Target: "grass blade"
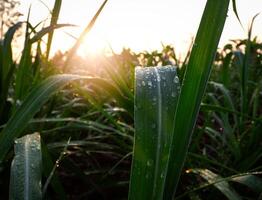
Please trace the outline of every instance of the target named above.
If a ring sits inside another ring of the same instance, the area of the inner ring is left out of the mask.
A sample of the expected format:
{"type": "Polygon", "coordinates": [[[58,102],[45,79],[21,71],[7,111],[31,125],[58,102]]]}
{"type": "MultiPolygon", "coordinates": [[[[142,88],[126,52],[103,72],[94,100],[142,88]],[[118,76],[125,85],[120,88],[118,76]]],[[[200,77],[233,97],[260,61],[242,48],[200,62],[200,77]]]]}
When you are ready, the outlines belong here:
{"type": "Polygon", "coordinates": [[[196,38],[192,50],[189,61],[182,84],[181,93],[179,97],[174,123],[174,134],[173,134],[171,150],[169,160],[168,173],[166,182],[165,199],[170,199],[174,198],[175,192],[186,155],[188,147],[200,107],[201,100],[205,90],[210,73],[212,64],[215,56],[218,44],[224,25],[227,14],[229,4],[229,0],[208,0],[203,14],[196,38]]]}
{"type": "Polygon", "coordinates": [[[179,81],[176,72],[176,68],[169,66],[171,67],[160,67],[140,68],[136,68],[136,84],[135,107],[135,126],[136,130],[135,137],[134,153],[133,157],[130,186],[129,195],[129,200],[159,199],[163,199],[164,186],[167,170],[167,164],[173,129],[173,122],[179,89],[179,81]]]}
{"type": "Polygon", "coordinates": [[[240,176],[233,178],[232,177],[232,181],[240,183],[244,185],[245,185],[250,188],[254,191],[258,193],[260,193],[262,190],[262,182],[261,178],[258,177],[251,174],[250,175],[240,176]]]}
{"type": "Polygon", "coordinates": [[[63,67],[64,69],[65,72],[67,68],[69,63],[74,55],[81,44],[84,38],[90,31],[94,25],[97,19],[104,7],[108,0],[105,0],[98,10],[95,15],[84,30],[81,34],[72,48],[69,52],[67,58],[63,67]]]}
{"type": "Polygon", "coordinates": [[[9,199],[22,200],[33,200],[42,199],[41,184],[41,180],[42,176],[41,171],[42,160],[41,155],[41,148],[40,137],[39,133],[34,133],[36,134],[27,135],[19,139],[15,140],[15,156],[13,160],[11,169],[10,188],[10,195],[9,199]]]}
{"type": "Polygon", "coordinates": [[[26,127],[28,123],[33,117],[41,107],[49,98],[52,94],[58,90],[63,86],[69,82],[75,80],[85,78],[77,75],[55,75],[57,76],[52,76],[48,78],[32,90],[26,98],[22,104],[16,111],[10,119],[1,133],[0,138],[0,163],[2,162],[5,156],[10,149],[13,144],[14,139],[20,136],[23,131],[26,127]]]}
{"type": "Polygon", "coordinates": [[[94,87],[99,88],[106,92],[107,93],[113,98],[116,100],[119,105],[125,109],[132,115],[133,113],[133,99],[128,97],[129,96],[125,96],[122,91],[119,90],[119,88],[114,86],[111,82],[106,79],[101,78],[97,77],[90,77],[88,81],[94,85],[94,87]]]}
{"type": "MultiPolygon", "coordinates": [[[[30,69],[32,61],[31,51],[31,47],[32,47],[29,41],[30,37],[30,29],[31,25],[29,22],[30,15],[31,11],[31,5],[29,8],[26,25],[25,35],[23,51],[21,57],[21,58],[16,71],[15,82],[15,86],[14,88],[15,92],[14,101],[21,100],[25,95],[30,87],[29,87],[31,84],[31,73],[30,69]]],[[[15,103],[12,109],[13,110],[17,109],[16,108],[16,104],[15,103]]]]}
{"type": "Polygon", "coordinates": [[[56,29],[67,27],[72,27],[76,25],[70,24],[54,24],[56,25],[52,25],[44,28],[40,31],[36,33],[32,39],[30,39],[30,42],[31,44],[40,40],[44,36],[47,34],[51,33],[50,32],[55,30],[56,29]]]}
{"type": "Polygon", "coordinates": [[[18,22],[10,28],[9,29],[5,35],[5,37],[2,45],[0,42],[0,91],[0,123],[3,122],[4,115],[3,113],[6,106],[6,101],[8,93],[9,87],[10,89],[11,81],[12,79],[14,74],[13,74],[15,66],[14,61],[13,63],[12,49],[11,45],[13,40],[14,35],[19,28],[21,27],[22,23],[23,22],[18,22]]]}
{"type": "MultiPolygon", "coordinates": [[[[244,57],[243,64],[241,67],[241,108],[242,115],[247,114],[248,112],[248,101],[247,97],[248,91],[248,86],[250,66],[251,48],[251,44],[253,25],[255,20],[258,15],[257,13],[252,19],[251,24],[248,31],[248,37],[246,43],[245,53],[244,57]]],[[[241,125],[240,123],[241,133],[244,129],[244,120],[242,117],[240,120],[241,125]]]]}
{"type": "MultiPolygon", "coordinates": [[[[235,191],[231,186],[230,188],[230,186],[226,180],[225,181],[217,182],[219,183],[214,183],[214,186],[219,190],[230,200],[240,200],[241,198],[235,191]]],[[[207,169],[192,169],[192,173],[193,172],[200,175],[203,178],[209,183],[211,184],[217,180],[222,179],[220,176],[207,169]]]]}
{"type": "Polygon", "coordinates": [[[232,0],[233,10],[239,22],[243,29],[243,26],[240,19],[237,11],[236,0],[232,0]]]}
{"type": "MultiPolygon", "coordinates": [[[[46,145],[42,142],[41,147],[42,147],[42,151],[43,169],[43,175],[47,178],[48,178],[55,164],[52,160],[52,158],[50,154],[46,145]]],[[[67,200],[68,199],[65,192],[61,182],[60,181],[58,176],[56,172],[54,172],[52,179],[50,183],[51,186],[59,199],[67,200]]],[[[45,195],[44,193],[43,195],[45,195]]]]}
{"type": "MultiPolygon", "coordinates": [[[[56,0],[54,6],[54,7],[52,11],[52,15],[50,25],[52,27],[56,25],[57,25],[57,23],[61,7],[62,4],[62,0],[56,0]]],[[[48,61],[48,59],[50,52],[54,30],[51,30],[48,34],[47,46],[46,53],[46,58],[48,61]]]]}
{"type": "MultiPolygon", "coordinates": [[[[261,187],[262,186],[254,187],[254,185],[253,185],[256,180],[256,183],[260,184],[260,179],[252,180],[252,185],[250,179],[249,181],[245,181],[245,177],[248,177],[256,175],[261,175],[262,173],[262,172],[257,171],[259,172],[250,172],[237,174],[227,177],[219,177],[215,179],[207,181],[209,182],[204,184],[203,184],[191,190],[187,191],[181,195],[177,196],[176,199],[176,200],[181,199],[183,199],[188,195],[195,192],[203,189],[214,185],[222,182],[229,181],[238,182],[251,188],[255,191],[261,187]]],[[[193,173],[199,174],[198,171],[199,170],[208,170],[206,169],[190,169],[189,168],[188,173],[194,172],[193,173]]],[[[209,169],[208,171],[210,171],[209,169]]]]}
{"type": "MultiPolygon", "coordinates": [[[[3,43],[3,62],[1,68],[2,66],[1,76],[3,76],[5,78],[8,73],[10,66],[13,62],[12,55],[12,49],[11,45],[14,35],[18,29],[22,26],[22,22],[18,22],[10,28],[9,29],[5,35],[5,37],[3,43]]],[[[1,80],[4,81],[5,79],[1,80]]]]}

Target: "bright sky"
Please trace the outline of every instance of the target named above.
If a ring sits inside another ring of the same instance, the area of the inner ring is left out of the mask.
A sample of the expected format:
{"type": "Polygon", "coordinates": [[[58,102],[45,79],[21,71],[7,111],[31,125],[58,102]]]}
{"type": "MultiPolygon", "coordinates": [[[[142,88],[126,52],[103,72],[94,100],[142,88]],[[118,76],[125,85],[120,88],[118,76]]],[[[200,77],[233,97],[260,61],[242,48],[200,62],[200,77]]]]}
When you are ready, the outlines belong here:
{"type": "MultiPolygon", "coordinates": [[[[192,37],[195,36],[204,8],[206,0],[113,0],[109,0],[89,35],[82,48],[82,52],[94,52],[101,49],[112,47],[116,52],[120,52],[123,47],[129,47],[133,50],[136,51],[161,49],[161,43],[173,45],[178,53],[184,53],[188,48],[192,37]]],[[[77,37],[87,24],[100,6],[104,0],[64,0],[62,6],[59,22],[75,24],[79,26],[75,28],[65,28],[56,32],[52,51],[59,49],[63,51],[72,46],[74,40],[64,32],[67,32],[77,37]]],[[[230,6],[229,12],[223,34],[220,42],[220,46],[225,43],[230,39],[245,38],[247,33],[247,28],[253,16],[262,11],[262,0],[236,0],[239,14],[245,30],[242,29],[232,11],[232,6],[230,6]]],[[[26,15],[30,4],[32,4],[31,17],[31,23],[36,24],[48,16],[48,9],[38,0],[21,0],[20,11],[26,15]]],[[[256,19],[254,27],[254,35],[257,35],[262,41],[262,12],[256,19]]],[[[55,0],[42,0],[51,10],[55,0]]]]}

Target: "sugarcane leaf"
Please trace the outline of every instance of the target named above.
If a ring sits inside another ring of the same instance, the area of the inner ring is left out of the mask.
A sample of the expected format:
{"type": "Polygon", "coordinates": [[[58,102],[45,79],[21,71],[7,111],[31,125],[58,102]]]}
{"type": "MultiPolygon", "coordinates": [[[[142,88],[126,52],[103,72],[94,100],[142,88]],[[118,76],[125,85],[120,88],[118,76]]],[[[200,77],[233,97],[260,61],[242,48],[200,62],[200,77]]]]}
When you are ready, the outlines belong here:
{"type": "Polygon", "coordinates": [[[239,176],[232,178],[231,181],[237,182],[242,184],[245,185],[250,188],[254,191],[260,193],[262,190],[262,182],[261,178],[260,178],[256,176],[251,174],[246,174],[248,175],[239,176]]]}
{"type": "MultiPolygon", "coordinates": [[[[55,164],[56,163],[52,161],[52,158],[45,143],[42,142],[41,144],[42,150],[43,169],[43,175],[47,178],[48,178],[51,172],[53,167],[55,164]]],[[[50,183],[50,184],[59,198],[60,199],[66,200],[68,199],[65,192],[63,187],[56,172],[54,172],[53,175],[52,179],[50,183]]],[[[44,194],[43,195],[44,197],[44,194]]]]}
{"type": "Polygon", "coordinates": [[[241,198],[229,184],[226,180],[219,182],[215,183],[217,179],[218,180],[223,178],[213,172],[207,169],[191,169],[192,172],[198,174],[203,178],[210,184],[214,184],[215,187],[219,190],[230,200],[237,200],[241,199],[241,198]]]}
{"type": "Polygon", "coordinates": [[[48,78],[41,83],[32,90],[22,103],[21,105],[12,116],[2,131],[0,135],[0,163],[2,162],[5,156],[12,146],[14,139],[20,136],[26,127],[28,123],[33,117],[40,109],[43,104],[48,100],[53,93],[57,91],[63,86],[69,82],[74,80],[86,78],[82,76],[65,74],[63,75],[58,75],[52,76],[48,78]]]}
{"type": "Polygon", "coordinates": [[[174,199],[176,189],[189,145],[199,111],[200,105],[207,83],[211,71],[211,67],[213,62],[224,25],[227,14],[229,4],[229,0],[208,0],[204,11],[196,37],[185,73],[183,80],[175,116],[174,125],[174,133],[171,140],[172,142],[168,165],[168,172],[166,181],[165,194],[164,199],[174,199]]]}
{"type": "Polygon", "coordinates": [[[194,188],[190,190],[189,190],[182,194],[178,196],[176,196],[176,199],[182,199],[188,195],[195,193],[195,192],[222,182],[227,182],[231,181],[240,183],[249,187],[253,190],[258,192],[258,195],[261,192],[260,187],[261,189],[261,185],[256,185],[256,186],[253,184],[261,184],[261,180],[257,180],[259,179],[257,176],[255,182],[253,179],[252,181],[248,180],[248,181],[242,179],[247,179],[244,177],[248,177],[252,176],[254,177],[257,175],[261,175],[262,173],[261,171],[259,171],[243,173],[236,174],[228,177],[222,177],[215,174],[209,170],[207,169],[195,169],[197,168],[193,169],[189,169],[188,168],[187,173],[190,173],[201,174],[201,171],[204,172],[203,176],[204,175],[205,175],[205,170],[207,171],[207,173],[211,172],[211,176],[210,176],[206,176],[206,181],[208,177],[209,177],[209,181],[206,182],[208,183],[201,184],[194,188]],[[210,178],[211,177],[212,175],[213,177],[214,178],[210,178]]]}
{"type": "Polygon", "coordinates": [[[88,81],[94,85],[94,87],[102,89],[104,92],[108,93],[111,97],[115,99],[119,105],[128,111],[128,113],[132,114],[133,116],[133,99],[126,96],[113,84],[109,81],[109,80],[97,77],[90,77],[88,81]]]}
{"type": "Polygon", "coordinates": [[[90,31],[93,27],[98,17],[102,11],[108,0],[104,0],[104,1],[94,16],[83,31],[80,35],[79,37],[69,52],[63,67],[66,72],[69,63],[77,51],[80,46],[82,42],[86,36],[90,31]]]}
{"type": "Polygon", "coordinates": [[[12,162],[11,171],[10,183],[9,198],[11,200],[38,200],[42,199],[41,184],[41,180],[42,176],[41,167],[42,163],[41,150],[40,133],[35,133],[30,135],[26,135],[19,139],[15,140],[15,156],[12,162]]]}
{"type": "Polygon", "coordinates": [[[163,199],[164,183],[166,178],[168,156],[173,130],[173,122],[179,90],[179,80],[176,73],[176,68],[171,66],[165,67],[136,68],[135,75],[136,79],[135,98],[135,141],[130,184],[129,197],[130,200],[157,199],[163,199]]]}
{"type": "MultiPolygon", "coordinates": [[[[50,25],[51,27],[57,25],[58,18],[60,13],[60,11],[62,4],[62,0],[56,0],[52,11],[52,15],[50,25]]],[[[46,53],[46,58],[48,59],[50,52],[52,42],[54,31],[54,29],[53,29],[49,31],[48,36],[47,46],[46,53]]]]}
{"type": "Polygon", "coordinates": [[[49,33],[51,32],[49,31],[54,31],[56,29],[66,27],[71,27],[76,25],[70,24],[55,24],[44,28],[40,31],[35,34],[34,37],[33,36],[30,40],[30,43],[33,43],[39,41],[41,38],[42,40],[42,37],[49,33]]]}
{"type": "MultiPolygon", "coordinates": [[[[7,75],[9,71],[10,67],[13,63],[12,56],[12,49],[11,45],[14,35],[18,29],[22,26],[23,22],[19,22],[9,28],[5,35],[3,43],[2,54],[3,52],[3,56],[2,65],[0,62],[1,67],[0,65],[2,80],[3,81],[5,81],[7,75]]],[[[4,84],[3,82],[2,84],[4,84]]]]}
{"type": "Polygon", "coordinates": [[[236,0],[232,0],[233,10],[241,26],[243,27],[242,23],[241,22],[240,18],[238,14],[236,2],[236,0]]]}

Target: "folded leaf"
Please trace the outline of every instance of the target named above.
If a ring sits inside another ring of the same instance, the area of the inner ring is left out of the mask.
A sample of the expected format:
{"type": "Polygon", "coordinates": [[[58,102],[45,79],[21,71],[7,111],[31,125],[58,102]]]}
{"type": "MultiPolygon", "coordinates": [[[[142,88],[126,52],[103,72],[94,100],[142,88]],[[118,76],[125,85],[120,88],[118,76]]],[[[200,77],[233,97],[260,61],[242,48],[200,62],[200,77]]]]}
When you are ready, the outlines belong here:
{"type": "Polygon", "coordinates": [[[12,163],[11,171],[9,200],[38,200],[42,199],[41,184],[41,180],[42,176],[41,169],[42,162],[41,153],[41,146],[40,137],[39,133],[34,133],[36,134],[27,135],[19,139],[15,140],[15,156],[12,163]]]}
{"type": "Polygon", "coordinates": [[[175,67],[169,66],[167,67],[136,68],[136,80],[135,103],[135,139],[133,160],[132,167],[129,197],[130,200],[163,199],[164,186],[167,170],[167,164],[173,130],[173,121],[180,87],[175,67]]]}

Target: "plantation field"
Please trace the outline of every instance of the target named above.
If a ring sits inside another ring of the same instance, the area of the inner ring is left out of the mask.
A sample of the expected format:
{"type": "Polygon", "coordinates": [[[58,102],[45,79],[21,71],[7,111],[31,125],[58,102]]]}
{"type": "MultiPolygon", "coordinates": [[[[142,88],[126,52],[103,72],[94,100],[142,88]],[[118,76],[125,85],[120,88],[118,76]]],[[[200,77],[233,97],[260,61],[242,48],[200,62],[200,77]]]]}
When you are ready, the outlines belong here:
{"type": "MultiPolygon", "coordinates": [[[[245,39],[235,39],[230,41],[222,48],[217,48],[229,8],[229,0],[208,0],[196,35],[185,57],[180,58],[172,45],[163,45],[161,50],[136,53],[129,49],[124,49],[120,54],[100,55],[96,58],[80,57],[77,52],[83,40],[92,28],[103,9],[109,2],[104,2],[70,50],[65,53],[58,52],[54,55],[50,55],[54,31],[73,25],[57,23],[63,0],[56,0],[48,23],[32,25],[29,20],[25,22],[14,20],[14,24],[6,24],[0,43],[0,199],[95,199],[164,200],[179,199],[206,200],[210,199],[249,200],[262,199],[262,45],[261,36],[254,36],[252,32],[257,15],[252,20],[245,39]],[[23,49],[17,49],[13,46],[18,38],[23,39],[23,49]]],[[[238,14],[233,8],[238,19],[238,14]]]]}

